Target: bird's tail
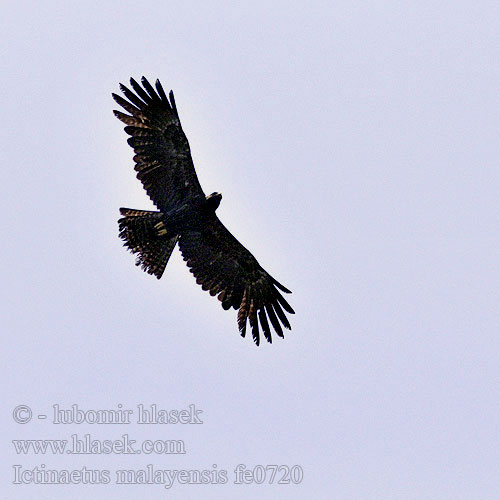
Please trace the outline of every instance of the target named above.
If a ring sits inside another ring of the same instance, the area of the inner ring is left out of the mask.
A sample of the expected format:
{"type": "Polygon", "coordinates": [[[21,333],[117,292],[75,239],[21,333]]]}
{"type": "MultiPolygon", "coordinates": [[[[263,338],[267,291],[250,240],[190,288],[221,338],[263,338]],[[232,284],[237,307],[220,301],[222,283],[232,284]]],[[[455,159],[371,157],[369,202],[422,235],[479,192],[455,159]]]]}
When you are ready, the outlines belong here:
{"type": "Polygon", "coordinates": [[[120,238],[124,240],[124,244],[132,253],[137,254],[136,265],[141,266],[144,271],[155,276],[160,279],[178,239],[178,235],[169,233],[163,223],[163,213],[155,211],[149,211],[120,208],[120,212],[123,217],[118,220],[120,238]]]}

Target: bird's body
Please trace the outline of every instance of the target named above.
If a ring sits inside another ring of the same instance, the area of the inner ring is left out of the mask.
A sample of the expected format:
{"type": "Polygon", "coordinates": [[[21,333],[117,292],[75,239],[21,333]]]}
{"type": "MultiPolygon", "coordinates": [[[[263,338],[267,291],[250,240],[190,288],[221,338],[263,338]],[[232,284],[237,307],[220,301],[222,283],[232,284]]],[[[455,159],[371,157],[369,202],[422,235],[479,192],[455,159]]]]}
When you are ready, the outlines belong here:
{"type": "Polygon", "coordinates": [[[188,141],[182,130],[172,90],[168,99],[159,81],[155,85],[156,89],[143,77],[141,87],[133,78],[130,83],[136,94],[121,84],[121,88],[128,101],[113,93],[114,100],[130,114],[114,111],[115,115],[126,124],[125,130],[131,137],[127,140],[134,149],[137,176],[159,211],[146,211],[122,208],[119,222],[120,236],[131,251],[137,254],[137,263],[147,272],[161,278],[173,249],[178,244],[184,259],[199,284],[212,295],[217,295],[224,309],[238,308],[238,325],[241,335],[245,336],[247,319],[250,323],[253,338],[258,346],[260,340],[259,326],[268,342],[272,340],[269,322],[279,336],[283,337],[282,325],[290,330],[290,325],[283,311],[293,314],[293,310],[278,290],[291,293],[267,273],[259,264],[255,258],[222,224],[215,213],[222,198],[219,192],[205,196],[197,178],[192,161],[188,141]]]}

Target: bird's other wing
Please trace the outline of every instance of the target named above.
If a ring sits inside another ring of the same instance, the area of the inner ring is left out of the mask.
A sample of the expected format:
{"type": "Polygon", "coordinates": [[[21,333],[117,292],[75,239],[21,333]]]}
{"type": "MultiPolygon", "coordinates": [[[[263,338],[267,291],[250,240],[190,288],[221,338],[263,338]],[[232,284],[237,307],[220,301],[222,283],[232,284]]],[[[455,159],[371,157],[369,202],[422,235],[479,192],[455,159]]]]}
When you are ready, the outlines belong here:
{"type": "Polygon", "coordinates": [[[135,152],[134,160],[138,178],[142,183],[149,197],[162,212],[166,213],[187,201],[205,200],[205,196],[198,180],[192,160],[188,141],[182,129],[172,90],[168,99],[158,79],[155,83],[156,91],[145,77],[141,77],[142,87],[131,77],[130,83],[135,93],[121,83],[120,87],[127,100],[116,94],[112,94],[114,99],[128,114],[114,110],[115,116],[126,124],[125,130],[130,136],[128,142],[135,152]]]}
{"type": "Polygon", "coordinates": [[[241,335],[245,337],[247,318],[251,327],[254,342],[259,346],[261,329],[267,342],[272,342],[270,323],[278,336],[283,337],[283,328],[292,329],[283,309],[293,315],[294,311],[278,290],[288,293],[292,293],[279,283],[262,268],[254,257],[229,231],[215,215],[201,231],[185,231],[180,234],[179,247],[186,262],[197,282],[204,290],[208,290],[212,296],[218,295],[224,309],[234,308],[238,310],[238,325],[241,335]]]}

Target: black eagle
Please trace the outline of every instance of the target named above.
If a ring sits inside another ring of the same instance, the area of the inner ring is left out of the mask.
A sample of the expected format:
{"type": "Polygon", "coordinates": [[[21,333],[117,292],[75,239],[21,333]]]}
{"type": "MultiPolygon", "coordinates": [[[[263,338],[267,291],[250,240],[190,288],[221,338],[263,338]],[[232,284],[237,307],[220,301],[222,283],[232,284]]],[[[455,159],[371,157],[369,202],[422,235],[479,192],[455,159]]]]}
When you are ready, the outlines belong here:
{"type": "Polygon", "coordinates": [[[155,83],[156,91],[145,77],[141,77],[142,87],[133,78],[129,81],[135,93],[121,83],[120,88],[127,100],[113,93],[113,98],[128,114],[114,110],[115,116],[126,124],[125,131],[129,136],[128,142],[135,152],[134,160],[137,177],[159,211],[149,211],[120,208],[119,235],[131,252],[138,255],[136,265],[141,265],[144,270],[160,279],[174,247],[178,244],[183,257],[199,285],[213,296],[217,295],[224,309],[238,308],[237,320],[240,333],[244,337],[248,318],[254,342],[258,345],[260,340],[259,326],[268,342],[272,342],[270,323],[280,338],[284,336],[282,326],[291,330],[290,324],[283,310],[294,315],[294,311],[279,291],[292,293],[262,268],[252,254],[228,231],[215,214],[222,197],[220,192],[205,196],[196,175],[187,138],[182,129],[172,90],[167,97],[159,81],[155,83]]]}

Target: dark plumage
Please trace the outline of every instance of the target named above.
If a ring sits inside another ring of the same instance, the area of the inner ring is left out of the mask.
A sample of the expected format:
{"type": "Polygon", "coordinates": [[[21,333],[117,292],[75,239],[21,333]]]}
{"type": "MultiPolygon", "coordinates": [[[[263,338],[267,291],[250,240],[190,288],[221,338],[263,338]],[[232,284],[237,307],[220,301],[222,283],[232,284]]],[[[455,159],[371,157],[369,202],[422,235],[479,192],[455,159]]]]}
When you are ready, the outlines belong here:
{"type": "Polygon", "coordinates": [[[291,329],[284,311],[295,314],[280,292],[292,293],[264,270],[250,252],[228,231],[215,214],[222,197],[218,192],[205,197],[197,177],[192,160],[188,141],[182,129],[172,90],[168,99],[158,79],[155,88],[143,77],[141,86],[133,79],[129,80],[134,92],[120,83],[120,87],[127,100],[113,93],[114,100],[129,114],[114,110],[116,117],[126,124],[125,131],[130,136],[128,142],[134,150],[135,170],[147,193],[160,211],[146,211],[121,208],[119,223],[120,236],[132,253],[138,254],[136,264],[160,279],[172,252],[177,243],[184,259],[199,285],[213,296],[217,295],[225,310],[232,307],[238,310],[238,325],[241,335],[245,336],[248,318],[255,343],[259,344],[261,331],[268,342],[272,342],[271,327],[283,338],[283,327],[291,329]]]}

